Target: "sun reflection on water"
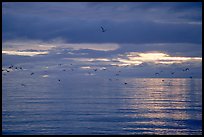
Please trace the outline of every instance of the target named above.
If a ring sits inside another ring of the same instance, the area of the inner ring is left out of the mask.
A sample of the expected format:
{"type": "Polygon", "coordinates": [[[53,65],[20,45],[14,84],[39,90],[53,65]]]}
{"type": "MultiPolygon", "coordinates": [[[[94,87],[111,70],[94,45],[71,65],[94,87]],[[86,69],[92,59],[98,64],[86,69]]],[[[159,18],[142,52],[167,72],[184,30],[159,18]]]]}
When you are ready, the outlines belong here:
{"type": "MultiPolygon", "coordinates": [[[[145,87],[142,92],[135,89],[134,91],[128,90],[127,96],[136,98],[134,99],[125,100],[129,102],[125,107],[127,112],[129,109],[135,113],[131,113],[125,114],[125,117],[140,119],[143,119],[143,121],[135,121],[135,126],[134,130],[141,130],[141,128],[138,129],[138,126],[147,125],[151,127],[156,125],[159,126],[158,130],[153,133],[161,134],[169,128],[181,129],[177,131],[175,129],[175,134],[182,132],[184,132],[185,128],[188,127],[188,123],[185,123],[185,121],[190,120],[201,120],[203,117],[198,114],[193,114],[188,112],[194,110],[194,109],[198,111],[202,108],[196,104],[196,101],[192,100],[189,96],[191,90],[189,90],[190,80],[186,79],[165,79],[165,82],[158,78],[158,79],[147,79],[145,83],[143,79],[138,80],[138,79],[130,81],[129,82],[135,85],[139,85],[145,87]],[[170,86],[166,83],[171,83],[171,86],[170,86]],[[193,110],[192,106],[196,106],[193,110]]],[[[197,95],[191,95],[194,96],[199,96],[197,95]]],[[[151,128],[146,128],[149,130],[151,128]]],[[[153,129],[156,130],[157,128],[153,129]]]]}

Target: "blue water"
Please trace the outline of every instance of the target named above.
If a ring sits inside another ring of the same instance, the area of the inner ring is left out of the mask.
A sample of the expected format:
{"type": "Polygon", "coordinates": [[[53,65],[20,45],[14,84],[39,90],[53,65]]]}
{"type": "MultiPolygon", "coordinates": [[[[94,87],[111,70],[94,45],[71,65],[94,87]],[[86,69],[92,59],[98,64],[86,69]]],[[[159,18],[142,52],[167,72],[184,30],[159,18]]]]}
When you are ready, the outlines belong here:
{"type": "Polygon", "coordinates": [[[78,77],[71,75],[61,76],[61,82],[56,81],[57,76],[40,77],[38,74],[31,77],[23,78],[24,76],[19,73],[11,77],[10,74],[3,76],[2,89],[2,130],[3,134],[32,134],[36,135],[43,134],[57,134],[61,135],[68,134],[138,134],[181,135],[193,135],[202,134],[202,79],[188,79],[158,78],[123,78],[110,80],[94,76],[88,76],[78,77]],[[26,86],[21,86],[22,82],[26,86]]]}

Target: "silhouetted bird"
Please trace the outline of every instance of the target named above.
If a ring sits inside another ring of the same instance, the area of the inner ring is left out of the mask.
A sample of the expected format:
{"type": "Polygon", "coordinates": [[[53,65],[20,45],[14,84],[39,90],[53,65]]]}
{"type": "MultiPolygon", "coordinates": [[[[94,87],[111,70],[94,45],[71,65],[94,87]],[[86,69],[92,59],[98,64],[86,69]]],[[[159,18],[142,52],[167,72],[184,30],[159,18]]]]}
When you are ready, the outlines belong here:
{"type": "Polygon", "coordinates": [[[7,70],[5,70],[8,72],[11,72],[7,70]]]}
{"type": "Polygon", "coordinates": [[[33,75],[34,73],[33,72],[29,75],[33,75]]]}
{"type": "Polygon", "coordinates": [[[183,71],[189,71],[189,68],[185,68],[187,69],[183,69],[183,71]]]}
{"type": "Polygon", "coordinates": [[[192,79],[192,76],[188,77],[192,79]]]}
{"type": "Polygon", "coordinates": [[[174,72],[170,73],[173,74],[174,74],[174,72]]]}
{"type": "Polygon", "coordinates": [[[125,83],[123,84],[128,84],[126,83],[125,83]]]}
{"type": "Polygon", "coordinates": [[[19,68],[22,70],[22,67],[19,68]]]}
{"type": "Polygon", "coordinates": [[[62,71],[67,71],[65,69],[62,71]]]}
{"type": "Polygon", "coordinates": [[[155,73],[155,75],[159,75],[159,73],[155,73]]]}
{"type": "Polygon", "coordinates": [[[105,32],[106,31],[101,25],[102,32],[105,32]]]}
{"type": "Polygon", "coordinates": [[[57,80],[60,82],[60,79],[57,80]]]}
{"type": "Polygon", "coordinates": [[[94,69],[94,71],[97,71],[97,69],[94,69]]]}
{"type": "Polygon", "coordinates": [[[18,69],[16,66],[15,69],[18,69]]]}
{"type": "Polygon", "coordinates": [[[9,67],[10,68],[14,67],[13,66],[13,65],[9,67]]]}
{"type": "Polygon", "coordinates": [[[190,68],[186,68],[185,71],[188,71],[189,69],[190,68]]]}
{"type": "Polygon", "coordinates": [[[25,84],[22,84],[20,85],[25,87],[25,84]]]}

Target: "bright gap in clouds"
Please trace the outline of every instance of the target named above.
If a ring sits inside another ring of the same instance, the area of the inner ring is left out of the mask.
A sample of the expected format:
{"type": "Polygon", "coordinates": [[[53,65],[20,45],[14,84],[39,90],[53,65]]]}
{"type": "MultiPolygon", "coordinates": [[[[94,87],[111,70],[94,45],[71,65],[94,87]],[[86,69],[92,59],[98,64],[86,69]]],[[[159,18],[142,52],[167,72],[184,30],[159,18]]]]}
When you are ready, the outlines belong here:
{"type": "Polygon", "coordinates": [[[68,60],[72,60],[77,62],[90,63],[100,63],[101,65],[105,64],[109,64],[113,66],[117,66],[121,67],[126,66],[135,66],[139,65],[143,63],[147,63],[162,64],[168,65],[169,64],[180,64],[188,62],[201,62],[203,58],[199,57],[177,57],[171,56],[165,53],[159,52],[153,52],[155,53],[149,52],[145,53],[137,52],[131,52],[129,53],[128,53],[116,55],[116,57],[110,58],[88,58],[84,57],[70,58],[64,58],[62,59],[68,60]]]}
{"type": "MultiPolygon", "coordinates": [[[[158,64],[171,64],[182,63],[190,61],[194,62],[201,61],[202,61],[202,58],[198,57],[173,57],[165,53],[159,52],[149,52],[145,53],[137,52],[130,52],[123,55],[118,55],[121,56],[116,59],[117,60],[125,65],[139,65],[146,62],[149,63],[147,62],[158,64]]],[[[122,65],[120,64],[119,64],[120,66],[122,65]]]]}
{"type": "Polygon", "coordinates": [[[41,55],[45,55],[49,53],[50,52],[44,51],[38,51],[32,52],[34,51],[30,52],[32,51],[2,51],[2,53],[10,55],[14,55],[25,56],[30,56],[41,55]]]}
{"type": "Polygon", "coordinates": [[[172,56],[168,54],[163,51],[147,52],[136,52],[134,51],[122,53],[118,54],[117,51],[119,51],[121,45],[116,43],[67,43],[62,40],[58,40],[50,42],[34,41],[30,41],[27,40],[23,41],[8,41],[3,43],[2,53],[10,55],[29,56],[44,55],[51,54],[54,56],[60,54],[62,54],[62,59],[70,59],[76,61],[88,63],[90,62],[97,63],[106,64],[108,63],[112,65],[121,66],[135,66],[139,65],[143,63],[166,64],[166,65],[171,64],[179,64],[187,62],[198,62],[202,61],[202,57],[188,57],[176,56],[172,56]],[[107,54],[112,51],[116,51],[115,55],[107,56],[105,54],[100,57],[94,57],[94,51],[101,52],[107,52],[107,54]],[[82,54],[86,56],[81,57],[82,53],[76,52],[75,54],[75,51],[79,51],[84,49],[91,50],[92,50],[92,52],[86,51],[88,53],[84,53],[82,54]],[[66,54],[74,55],[76,54],[81,56],[76,57],[70,56],[72,57],[66,57],[66,54]],[[65,56],[63,56],[64,53],[65,56]]]}
{"type": "MultiPolygon", "coordinates": [[[[69,50],[69,52],[66,53],[69,54],[75,54],[71,52],[70,51],[74,51],[86,49],[90,50],[101,51],[110,51],[117,50],[119,47],[119,45],[115,43],[74,43],[66,43],[62,40],[58,40],[53,42],[49,42],[35,41],[24,40],[26,41],[8,41],[3,43],[2,49],[2,53],[10,55],[29,56],[33,56],[41,54],[48,54],[50,50],[51,51],[60,51],[69,50]]],[[[57,54],[62,54],[59,52],[57,52],[57,54]]],[[[84,52],[83,54],[85,54],[84,52]]]]}

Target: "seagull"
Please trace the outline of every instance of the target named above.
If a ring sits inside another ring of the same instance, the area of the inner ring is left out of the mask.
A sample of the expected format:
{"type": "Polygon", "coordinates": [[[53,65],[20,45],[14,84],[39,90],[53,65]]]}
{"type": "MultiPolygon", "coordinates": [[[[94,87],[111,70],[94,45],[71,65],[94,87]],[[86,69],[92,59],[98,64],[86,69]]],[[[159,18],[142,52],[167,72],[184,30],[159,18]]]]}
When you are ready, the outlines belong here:
{"type": "Polygon", "coordinates": [[[188,71],[189,69],[190,68],[186,68],[185,71],[188,71]]]}
{"type": "Polygon", "coordinates": [[[189,71],[189,68],[185,68],[187,69],[183,69],[183,71],[189,71]]]}
{"type": "Polygon", "coordinates": [[[102,32],[105,32],[106,31],[101,25],[102,32]]]}
{"type": "Polygon", "coordinates": [[[21,84],[21,86],[25,86],[25,84],[21,84]]]}

